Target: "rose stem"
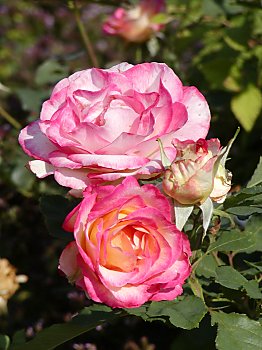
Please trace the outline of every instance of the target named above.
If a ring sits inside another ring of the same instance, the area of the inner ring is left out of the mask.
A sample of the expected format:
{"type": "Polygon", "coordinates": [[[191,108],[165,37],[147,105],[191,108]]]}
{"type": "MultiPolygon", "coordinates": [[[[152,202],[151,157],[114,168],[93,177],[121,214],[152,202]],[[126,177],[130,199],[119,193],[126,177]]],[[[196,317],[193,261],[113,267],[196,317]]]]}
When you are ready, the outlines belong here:
{"type": "Polygon", "coordinates": [[[0,105],[0,115],[14,127],[14,128],[18,130],[22,128],[21,124],[17,121],[0,105]]]}
{"type": "Polygon", "coordinates": [[[77,4],[76,0],[75,0],[71,3],[70,1],[70,7],[73,9],[75,18],[79,31],[81,35],[87,51],[91,60],[93,66],[95,67],[99,67],[98,61],[94,50],[89,37],[81,19],[81,18],[77,4]]]}

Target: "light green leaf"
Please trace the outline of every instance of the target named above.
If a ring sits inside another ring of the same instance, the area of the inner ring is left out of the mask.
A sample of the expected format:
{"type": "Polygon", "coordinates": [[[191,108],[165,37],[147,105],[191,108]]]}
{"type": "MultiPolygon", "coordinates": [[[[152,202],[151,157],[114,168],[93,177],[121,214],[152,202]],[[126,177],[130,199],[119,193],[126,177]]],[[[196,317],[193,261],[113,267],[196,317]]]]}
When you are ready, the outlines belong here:
{"type": "Polygon", "coordinates": [[[256,321],[250,319],[245,315],[238,314],[234,313],[228,314],[221,312],[213,312],[212,310],[211,314],[212,320],[212,324],[218,324],[218,332],[216,340],[216,345],[218,350],[261,350],[262,338],[262,329],[260,323],[256,321]]]}
{"type": "Polygon", "coordinates": [[[165,24],[171,21],[172,19],[173,18],[166,13],[162,12],[163,13],[159,13],[153,16],[150,20],[152,23],[159,24],[165,24]]]}
{"type": "Polygon", "coordinates": [[[11,350],[51,350],[73,338],[86,332],[107,321],[111,321],[119,317],[122,314],[118,311],[112,311],[112,309],[106,306],[102,305],[94,305],[84,309],[79,315],[75,317],[70,321],[66,323],[62,324],[56,324],[49,327],[38,333],[33,340],[30,341],[23,344],[11,346],[11,350]]]}
{"type": "Polygon", "coordinates": [[[0,350],[6,350],[8,349],[10,344],[10,340],[8,336],[6,335],[0,334],[0,350]]]}
{"type": "Polygon", "coordinates": [[[207,309],[204,303],[200,298],[193,296],[186,296],[185,298],[179,301],[172,301],[152,302],[149,307],[147,314],[151,317],[162,316],[167,316],[172,324],[177,327],[185,329],[192,329],[198,327],[200,322],[206,313],[207,309]]]}
{"type": "Polygon", "coordinates": [[[188,282],[192,291],[194,295],[198,297],[204,301],[204,299],[203,290],[200,282],[198,278],[197,279],[193,273],[192,273],[188,280],[188,282]]]}
{"type": "Polygon", "coordinates": [[[249,182],[248,181],[247,187],[250,187],[249,188],[257,185],[261,183],[262,181],[262,157],[260,157],[260,160],[255,171],[254,172],[252,177],[249,182]]]}
{"type": "Polygon", "coordinates": [[[43,100],[47,98],[48,94],[48,91],[41,91],[23,87],[24,88],[19,88],[15,89],[15,92],[18,96],[21,101],[23,109],[28,111],[39,112],[41,105],[43,100]]]}
{"type": "Polygon", "coordinates": [[[207,16],[213,16],[215,17],[220,15],[224,15],[224,11],[222,7],[215,2],[217,1],[211,0],[204,0],[203,3],[203,13],[207,16]]]}
{"type": "Polygon", "coordinates": [[[236,117],[242,126],[247,132],[251,131],[256,121],[256,120],[260,113],[262,106],[262,98],[260,90],[254,85],[250,83],[243,92],[233,97],[231,101],[231,108],[236,117]]]}
{"type": "Polygon", "coordinates": [[[47,84],[50,83],[54,83],[64,78],[68,75],[68,67],[65,66],[54,60],[51,59],[44,62],[44,63],[39,66],[36,72],[35,80],[36,84],[41,85],[47,84]]]}
{"type": "Polygon", "coordinates": [[[236,270],[230,266],[221,266],[216,268],[216,282],[228,288],[236,290],[240,290],[244,288],[245,289],[248,296],[254,299],[260,299],[262,298],[262,294],[259,289],[258,283],[254,280],[249,281],[236,270]]]}

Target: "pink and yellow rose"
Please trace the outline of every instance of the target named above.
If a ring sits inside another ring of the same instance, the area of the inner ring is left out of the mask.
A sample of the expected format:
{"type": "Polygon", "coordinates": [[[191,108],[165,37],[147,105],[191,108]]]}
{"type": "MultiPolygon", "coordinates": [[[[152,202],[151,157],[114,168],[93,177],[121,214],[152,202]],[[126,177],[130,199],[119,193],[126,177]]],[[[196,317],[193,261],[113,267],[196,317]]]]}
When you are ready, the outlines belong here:
{"type": "Polygon", "coordinates": [[[54,88],[50,98],[43,104],[39,120],[30,124],[21,131],[19,141],[25,152],[36,160],[29,162],[30,169],[40,178],[53,174],[57,182],[64,186],[75,189],[83,189],[91,183],[104,183],[117,180],[131,175],[137,178],[151,178],[163,172],[163,168],[156,139],[161,138],[164,148],[170,159],[175,159],[176,149],[171,145],[171,141],[174,137],[181,140],[205,138],[209,128],[210,114],[207,102],[201,93],[194,87],[184,87],[176,75],[167,65],[159,63],[145,63],[134,66],[125,62],[109,69],[89,69],[78,72],[60,81],[54,88]]]}
{"type": "Polygon", "coordinates": [[[64,228],[74,232],[75,241],[70,243],[63,252],[60,259],[60,268],[66,275],[69,280],[84,290],[89,297],[95,301],[104,303],[112,307],[137,307],[150,300],[172,300],[182,293],[182,286],[185,280],[189,276],[191,269],[188,258],[191,254],[188,238],[172,224],[173,212],[168,200],[154,185],[145,185],[141,188],[136,179],[128,176],[119,186],[90,186],[84,193],[84,199],[67,217],[64,224],[64,228]]]}
{"type": "Polygon", "coordinates": [[[173,144],[177,151],[176,157],[171,164],[169,169],[166,170],[163,181],[163,188],[164,192],[181,204],[186,205],[203,204],[209,197],[215,201],[220,202],[224,200],[226,195],[231,187],[231,178],[228,172],[220,162],[220,158],[221,147],[218,139],[214,139],[208,140],[200,139],[196,142],[191,140],[181,141],[174,139],[173,144]]]}
{"type": "Polygon", "coordinates": [[[136,6],[130,9],[118,8],[116,10],[103,24],[103,30],[106,34],[113,35],[117,35],[123,38],[128,41],[133,42],[143,42],[149,39],[153,33],[160,31],[163,27],[163,24],[159,23],[154,23],[153,19],[155,15],[164,11],[165,7],[165,1],[161,0],[143,0],[136,6]]]}

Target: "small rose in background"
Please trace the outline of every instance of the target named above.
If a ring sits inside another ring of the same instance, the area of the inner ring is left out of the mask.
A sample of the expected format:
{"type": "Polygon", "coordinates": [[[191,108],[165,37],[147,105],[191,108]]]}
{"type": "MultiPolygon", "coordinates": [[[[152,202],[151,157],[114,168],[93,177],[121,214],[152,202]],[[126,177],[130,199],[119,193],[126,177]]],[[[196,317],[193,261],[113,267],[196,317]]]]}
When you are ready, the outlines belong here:
{"type": "Polygon", "coordinates": [[[0,259],[0,314],[8,312],[7,311],[7,304],[8,300],[12,297],[19,288],[19,284],[27,282],[28,278],[24,275],[17,275],[16,272],[16,268],[12,265],[10,263],[7,259],[0,259]]]}
{"type": "Polygon", "coordinates": [[[145,185],[140,187],[136,179],[128,176],[119,186],[102,186],[90,187],[85,190],[83,200],[67,217],[64,224],[64,228],[69,231],[74,231],[75,241],[70,243],[63,252],[60,258],[60,268],[65,274],[70,282],[75,284],[86,292],[87,296],[97,302],[104,303],[112,307],[137,307],[150,300],[173,300],[183,292],[182,285],[191,272],[189,260],[191,253],[188,238],[172,223],[173,217],[173,210],[167,198],[153,185],[145,185]]]}
{"type": "Polygon", "coordinates": [[[224,200],[231,187],[231,177],[222,164],[219,164],[219,157],[221,149],[220,143],[218,139],[214,139],[208,140],[200,139],[196,142],[191,140],[181,141],[174,139],[172,142],[177,151],[176,157],[172,162],[169,169],[166,170],[163,181],[163,188],[166,194],[173,198],[180,204],[187,205],[201,204],[205,202],[209,196],[215,201],[224,200]]]}
{"type": "Polygon", "coordinates": [[[210,113],[208,105],[203,95],[194,86],[185,87],[177,76],[165,63],[144,63],[133,66],[127,63],[122,63],[109,69],[89,69],[77,72],[59,82],[54,88],[50,98],[43,104],[39,120],[30,124],[21,131],[19,141],[25,152],[30,156],[37,159],[29,162],[30,169],[40,178],[53,174],[57,182],[61,185],[78,190],[82,190],[91,183],[100,184],[119,180],[127,176],[133,176],[144,179],[155,177],[164,171],[161,160],[157,139],[161,138],[165,151],[170,159],[175,159],[176,151],[171,144],[173,137],[181,140],[205,138],[209,129],[210,113]]]}
{"type": "Polygon", "coordinates": [[[154,23],[154,18],[156,15],[165,11],[165,1],[161,0],[144,0],[139,2],[137,6],[127,9],[119,8],[104,22],[103,27],[104,32],[110,35],[116,35],[121,37],[128,41],[138,43],[143,42],[147,40],[155,33],[160,31],[165,25],[161,23],[154,23]]]}

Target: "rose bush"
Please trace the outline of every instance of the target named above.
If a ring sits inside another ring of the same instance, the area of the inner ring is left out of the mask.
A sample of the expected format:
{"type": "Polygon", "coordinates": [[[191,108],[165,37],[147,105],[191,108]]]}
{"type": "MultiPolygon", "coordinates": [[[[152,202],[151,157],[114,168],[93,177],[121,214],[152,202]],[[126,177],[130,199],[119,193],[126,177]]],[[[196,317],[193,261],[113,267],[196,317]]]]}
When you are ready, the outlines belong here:
{"type": "Polygon", "coordinates": [[[141,188],[134,177],[128,177],[119,186],[90,186],[84,193],[84,199],[67,217],[64,224],[64,228],[69,231],[74,231],[75,241],[70,243],[63,252],[60,258],[60,269],[65,273],[69,280],[85,291],[90,298],[97,302],[102,302],[112,307],[136,307],[150,300],[172,300],[182,293],[182,286],[185,280],[189,276],[191,269],[189,262],[190,250],[189,242],[185,234],[179,231],[173,223],[173,210],[167,198],[153,185],[145,185],[141,188]]]}
{"type": "Polygon", "coordinates": [[[108,34],[112,35],[116,35],[120,36],[128,41],[133,42],[142,42],[148,40],[154,32],[157,32],[163,28],[163,24],[154,23],[153,18],[156,14],[163,12],[165,8],[165,1],[161,0],[145,0],[140,2],[137,6],[129,9],[119,8],[104,22],[103,27],[103,31],[108,34]]]}
{"type": "Polygon", "coordinates": [[[218,139],[214,139],[208,140],[200,139],[196,142],[190,140],[184,141],[180,141],[175,138],[172,142],[177,151],[176,157],[171,164],[170,169],[167,169],[164,175],[163,184],[164,192],[181,204],[185,205],[202,204],[209,197],[215,201],[223,201],[231,187],[231,176],[220,162],[220,156],[221,147],[218,139]]]}
{"type": "Polygon", "coordinates": [[[175,137],[181,140],[191,139],[196,140],[201,137],[205,137],[209,128],[210,114],[207,102],[201,93],[194,87],[184,87],[179,79],[169,67],[164,64],[156,63],[146,63],[133,66],[125,62],[109,69],[89,69],[78,72],[59,82],[55,87],[49,100],[44,102],[39,120],[30,124],[21,131],[19,141],[25,152],[37,160],[29,162],[29,167],[40,178],[53,174],[57,182],[64,186],[76,189],[83,189],[89,184],[116,180],[123,177],[133,175],[139,178],[150,178],[163,171],[158,146],[156,139],[160,137],[166,152],[171,160],[175,158],[176,150],[171,145],[171,140],[175,137]]]}

